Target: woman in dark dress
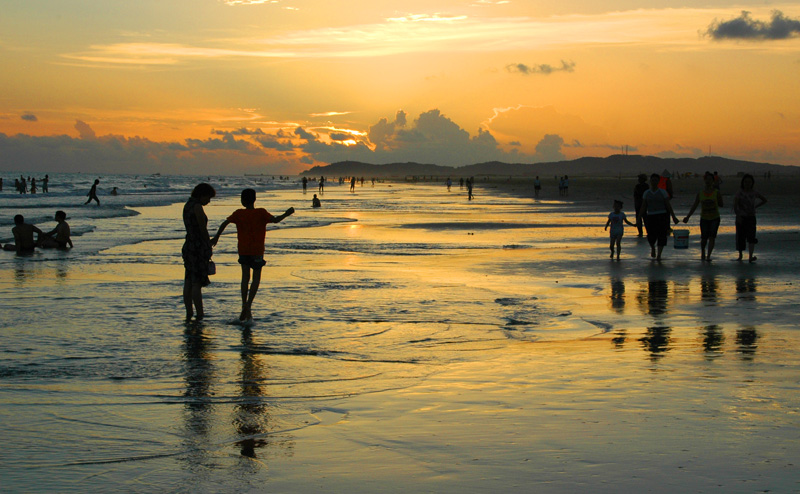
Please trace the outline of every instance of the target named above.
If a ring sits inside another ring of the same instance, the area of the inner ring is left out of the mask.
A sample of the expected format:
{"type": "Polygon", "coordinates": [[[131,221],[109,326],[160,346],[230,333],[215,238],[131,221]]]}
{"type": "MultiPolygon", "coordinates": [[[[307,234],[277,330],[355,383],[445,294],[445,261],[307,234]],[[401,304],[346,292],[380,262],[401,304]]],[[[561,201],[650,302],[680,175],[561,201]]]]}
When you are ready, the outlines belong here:
{"type": "Polygon", "coordinates": [[[202,320],[204,316],[202,296],[202,288],[210,283],[208,276],[208,267],[212,254],[212,248],[207,226],[208,220],[203,208],[216,194],[214,188],[206,183],[201,183],[195,187],[183,210],[183,219],[186,230],[185,242],[182,248],[182,253],[185,269],[184,289],[183,293],[187,320],[191,319],[196,310],[196,320],[202,320]]]}

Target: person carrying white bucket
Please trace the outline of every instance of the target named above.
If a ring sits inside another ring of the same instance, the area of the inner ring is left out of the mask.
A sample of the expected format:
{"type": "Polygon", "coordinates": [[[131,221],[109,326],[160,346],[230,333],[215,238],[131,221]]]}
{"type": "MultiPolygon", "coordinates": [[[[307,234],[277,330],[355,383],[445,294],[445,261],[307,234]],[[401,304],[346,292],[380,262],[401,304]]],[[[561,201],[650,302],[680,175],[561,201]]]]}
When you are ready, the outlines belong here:
{"type": "Polygon", "coordinates": [[[699,205],[701,206],[701,217],[700,221],[701,235],[701,261],[711,261],[711,256],[715,245],[715,241],[720,223],[720,217],[719,208],[723,206],[723,199],[720,191],[714,187],[714,175],[707,171],[704,175],[704,189],[697,194],[695,201],[689,212],[683,220],[686,224],[699,205]]]}

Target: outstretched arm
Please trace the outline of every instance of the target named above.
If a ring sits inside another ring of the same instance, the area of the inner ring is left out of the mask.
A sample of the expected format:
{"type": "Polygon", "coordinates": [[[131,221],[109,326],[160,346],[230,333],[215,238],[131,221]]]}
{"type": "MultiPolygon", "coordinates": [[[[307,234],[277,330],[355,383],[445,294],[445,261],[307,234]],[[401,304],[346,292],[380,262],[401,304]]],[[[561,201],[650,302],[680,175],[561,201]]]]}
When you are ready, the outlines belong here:
{"type": "Polygon", "coordinates": [[[683,220],[684,223],[687,223],[689,219],[695,211],[698,206],[700,202],[700,198],[699,194],[698,194],[689,212],[683,220]]]}
{"type": "Polygon", "coordinates": [[[216,245],[222,233],[230,222],[229,220],[225,220],[220,226],[217,232],[214,237],[211,241],[211,245],[214,246],[216,245]]]}
{"type": "Polygon", "coordinates": [[[293,214],[295,211],[293,207],[290,207],[282,214],[276,217],[274,217],[274,223],[278,223],[282,221],[287,217],[293,214]]]}

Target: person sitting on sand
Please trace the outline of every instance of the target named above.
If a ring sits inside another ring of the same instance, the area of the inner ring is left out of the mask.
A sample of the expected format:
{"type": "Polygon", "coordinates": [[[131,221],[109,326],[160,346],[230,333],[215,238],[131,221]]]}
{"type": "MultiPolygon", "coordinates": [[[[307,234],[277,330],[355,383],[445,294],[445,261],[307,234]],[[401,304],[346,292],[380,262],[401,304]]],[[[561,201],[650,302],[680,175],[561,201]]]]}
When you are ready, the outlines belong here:
{"type": "Polygon", "coordinates": [[[319,198],[314,193],[312,201],[312,206],[313,208],[317,208],[321,207],[321,202],[319,198]]]}
{"type": "Polygon", "coordinates": [[[640,214],[644,220],[645,228],[647,232],[647,239],[651,249],[651,257],[660,262],[663,249],[666,244],[670,226],[669,220],[671,216],[675,223],[679,222],[673,211],[667,191],[658,187],[661,177],[655,173],[650,176],[650,188],[643,195],[643,202],[640,210],[640,214]]]}
{"type": "Polygon", "coordinates": [[[15,242],[14,244],[5,244],[2,249],[9,251],[15,251],[19,254],[29,254],[33,252],[37,243],[34,240],[33,234],[36,233],[40,239],[43,233],[40,229],[33,225],[25,223],[24,216],[17,214],[14,218],[15,225],[12,229],[15,242]]]}
{"type": "Polygon", "coordinates": [[[611,254],[610,256],[613,260],[616,246],[616,257],[618,261],[620,258],[621,242],[624,232],[624,222],[631,226],[635,226],[635,223],[630,222],[627,218],[624,212],[621,211],[623,204],[621,200],[615,200],[613,204],[613,211],[608,216],[608,220],[605,226],[605,230],[608,230],[611,226],[610,235],[610,246],[611,254]]]}
{"type": "Polygon", "coordinates": [[[699,205],[701,206],[701,218],[700,222],[701,236],[701,261],[711,261],[711,255],[715,245],[715,241],[720,223],[720,215],[719,208],[723,206],[723,201],[721,192],[714,185],[714,175],[707,171],[704,176],[704,189],[698,193],[692,206],[689,212],[683,220],[686,224],[699,205]]]}
{"type": "Polygon", "coordinates": [[[734,211],[736,215],[736,248],[739,253],[738,261],[741,261],[746,244],[749,249],[749,262],[754,262],[757,258],[754,254],[754,249],[755,245],[758,241],[756,237],[756,210],[767,202],[766,198],[758,192],[754,190],[754,177],[749,174],[745,174],[741,181],[741,188],[736,194],[734,198],[734,211]]]}
{"type": "Polygon", "coordinates": [[[71,231],[66,219],[66,213],[60,210],[55,213],[55,219],[59,224],[51,231],[44,234],[45,238],[41,242],[41,247],[46,248],[54,248],[63,249],[72,248],[73,244],[71,240],[71,231]]]}
{"type": "Polygon", "coordinates": [[[295,212],[293,207],[288,209],[282,214],[276,217],[272,215],[264,208],[255,209],[256,191],[252,189],[244,189],[241,194],[241,202],[244,207],[233,212],[220,226],[210,245],[215,246],[228,224],[233,223],[237,225],[237,248],[242,271],[241,287],[242,309],[239,318],[240,322],[252,319],[251,307],[259,287],[261,276],[261,270],[266,263],[263,258],[265,250],[264,243],[267,223],[278,223],[295,212]],[[252,284],[250,282],[252,270],[252,284]]]}

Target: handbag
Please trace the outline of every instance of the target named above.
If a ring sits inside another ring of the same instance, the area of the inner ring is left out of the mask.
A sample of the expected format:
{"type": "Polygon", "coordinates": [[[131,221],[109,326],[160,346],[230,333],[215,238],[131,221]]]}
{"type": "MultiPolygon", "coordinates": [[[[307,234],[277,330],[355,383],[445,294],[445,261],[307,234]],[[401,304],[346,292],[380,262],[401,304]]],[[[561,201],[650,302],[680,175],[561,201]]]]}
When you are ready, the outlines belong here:
{"type": "Polygon", "coordinates": [[[215,275],[216,273],[216,266],[214,262],[215,261],[209,260],[208,265],[208,275],[215,275]]]}

